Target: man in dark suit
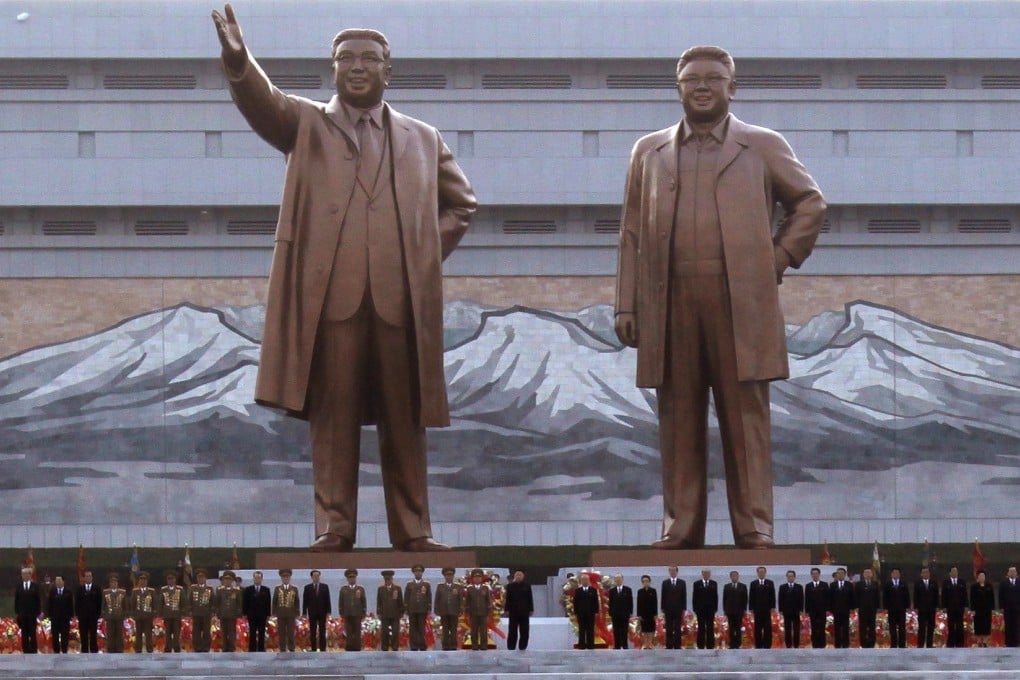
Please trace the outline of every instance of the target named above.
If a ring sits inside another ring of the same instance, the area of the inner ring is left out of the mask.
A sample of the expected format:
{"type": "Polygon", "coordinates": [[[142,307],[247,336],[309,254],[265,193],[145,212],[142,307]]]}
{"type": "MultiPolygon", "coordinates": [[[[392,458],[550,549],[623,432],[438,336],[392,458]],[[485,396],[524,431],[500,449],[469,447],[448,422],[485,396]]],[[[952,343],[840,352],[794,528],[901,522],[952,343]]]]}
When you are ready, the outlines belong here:
{"type": "Polygon", "coordinates": [[[63,577],[59,575],[54,578],[54,584],[50,591],[47,610],[51,625],[51,632],[53,652],[67,654],[68,646],[71,622],[74,614],[74,602],[71,590],[65,586],[63,577]]]}
{"type": "Polygon", "coordinates": [[[681,640],[681,633],[683,616],[686,609],[687,598],[686,593],[686,585],[683,579],[678,578],[678,570],[677,566],[670,566],[669,571],[669,577],[663,581],[660,591],[660,606],[664,616],[665,644],[667,649],[680,649],[682,645],[681,640]]]}
{"type": "Polygon", "coordinates": [[[692,583],[692,607],[697,619],[697,648],[702,649],[715,649],[715,617],[719,603],[718,584],[711,577],[711,570],[703,569],[701,573],[702,578],[692,583]]]}
{"type": "Polygon", "coordinates": [[[634,610],[634,600],[631,588],[625,585],[623,574],[616,574],[614,578],[614,586],[608,593],[608,601],[609,614],[611,619],[614,642],[614,649],[628,649],[629,622],[634,610]]]}
{"type": "Polygon", "coordinates": [[[850,613],[855,607],[855,599],[854,586],[846,578],[847,573],[845,568],[841,567],[836,570],[836,579],[831,585],[829,591],[829,602],[833,617],[833,623],[834,647],[839,648],[850,648],[850,613]]]}
{"type": "Polygon", "coordinates": [[[310,572],[312,582],[305,586],[302,602],[302,614],[308,616],[309,626],[309,637],[312,651],[326,651],[326,623],[331,613],[331,599],[328,585],[320,582],[321,572],[317,569],[310,572]]]}
{"type": "Polygon", "coordinates": [[[947,636],[946,647],[955,648],[964,647],[964,617],[965,611],[968,606],[968,590],[965,580],[959,577],[959,572],[957,566],[952,566],[948,577],[943,583],[940,599],[942,607],[946,610],[947,620],[947,636]]]}
{"type": "Polygon", "coordinates": [[[786,573],[787,581],[780,586],[778,593],[778,608],[783,617],[784,623],[784,634],[786,648],[800,648],[800,617],[804,607],[804,594],[803,587],[796,582],[796,572],[789,569],[786,573]]]}
{"type": "Polygon", "coordinates": [[[77,589],[75,596],[75,614],[78,620],[81,649],[81,653],[98,653],[98,622],[101,615],[102,603],[102,589],[95,584],[92,570],[85,569],[82,582],[77,589]]]}
{"type": "Polygon", "coordinates": [[[811,580],[804,588],[805,610],[809,616],[811,625],[811,640],[812,648],[819,649],[826,647],[826,621],[829,608],[829,601],[828,584],[820,580],[821,571],[816,567],[811,569],[811,580]]]}
{"type": "Polygon", "coordinates": [[[590,578],[588,574],[581,574],[580,579],[580,584],[573,592],[573,600],[574,610],[578,625],[578,649],[594,649],[594,637],[595,619],[601,607],[597,590],[590,583],[590,578]]]}
{"type": "Polygon", "coordinates": [[[747,587],[739,581],[739,573],[735,570],[730,572],[730,582],[723,588],[723,611],[727,618],[729,633],[729,649],[740,649],[742,642],[742,624],[744,615],[748,608],[748,594],[747,587]]]}
{"type": "Polygon", "coordinates": [[[918,621],[917,648],[930,648],[934,646],[934,628],[936,611],[939,606],[939,586],[932,577],[928,567],[922,567],[920,574],[920,579],[915,583],[913,599],[918,621]]]}
{"type": "Polygon", "coordinates": [[[901,569],[893,568],[890,573],[890,579],[885,584],[883,594],[883,602],[887,612],[889,624],[890,648],[906,648],[906,612],[910,607],[911,603],[910,592],[907,585],[901,578],[901,569]]]}
{"type": "Polygon", "coordinates": [[[870,568],[865,568],[862,573],[862,579],[856,584],[855,593],[855,604],[858,612],[860,648],[874,648],[876,641],[876,620],[881,598],[880,588],[874,577],[874,571],[870,568]]]}
{"type": "Polygon", "coordinates": [[[288,159],[267,298],[265,326],[255,392],[255,401],[310,420],[316,532],[314,551],[350,551],[355,543],[361,425],[377,422],[385,505],[393,547],[410,552],[448,549],[433,540],[428,499],[425,427],[448,427],[450,420],[443,365],[442,264],[466,231],[477,202],[469,183],[436,128],[397,112],[382,98],[391,76],[390,46],[384,35],[371,29],[347,29],[334,37],[331,55],[336,94],[327,104],[285,94],[273,85],[247,49],[233,9],[227,4],[224,15],[213,12],[224,68],[234,102],[254,130],[288,159]]]}
{"type": "Polygon", "coordinates": [[[1018,580],[1017,570],[1016,566],[1010,566],[1007,572],[1007,578],[1001,582],[999,590],[999,605],[1003,612],[1004,621],[1005,647],[1020,647],[1020,580],[1018,580]]]}
{"type": "Polygon", "coordinates": [[[22,652],[26,654],[34,654],[38,652],[36,633],[38,618],[41,612],[41,600],[39,586],[32,580],[33,574],[33,569],[24,567],[21,571],[21,581],[14,596],[16,620],[21,632],[22,652]]]}
{"type": "Polygon", "coordinates": [[[772,645],[772,612],[776,606],[776,593],[773,581],[766,578],[767,569],[760,565],[757,569],[757,578],[751,582],[749,589],[749,609],[754,613],[754,640],[756,649],[769,649],[772,645]]]}
{"type": "Polygon", "coordinates": [[[512,579],[505,589],[505,610],[509,618],[507,642],[507,649],[512,649],[527,650],[530,634],[530,618],[534,612],[534,603],[531,585],[525,580],[525,572],[519,569],[514,572],[512,579]]]}
{"type": "Polygon", "coordinates": [[[249,652],[264,652],[267,621],[271,613],[272,595],[268,587],[263,585],[263,573],[256,570],[253,574],[253,584],[245,588],[242,603],[243,612],[249,624],[249,652]]]}

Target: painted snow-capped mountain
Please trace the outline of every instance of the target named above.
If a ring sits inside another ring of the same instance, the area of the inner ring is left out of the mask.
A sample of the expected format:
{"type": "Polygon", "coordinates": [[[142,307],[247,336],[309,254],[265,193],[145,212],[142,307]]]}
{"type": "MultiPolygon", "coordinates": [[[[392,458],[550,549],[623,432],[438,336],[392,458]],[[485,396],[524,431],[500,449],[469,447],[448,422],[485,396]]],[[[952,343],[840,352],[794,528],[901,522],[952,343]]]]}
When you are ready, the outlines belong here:
{"type": "MultiPolygon", "coordinates": [[[[301,485],[311,481],[306,425],[252,403],[263,314],[262,308],[201,308],[186,304],[135,317],[94,335],[31,350],[0,360],[0,454],[12,471],[0,489],[60,486],[73,470],[76,477],[107,476],[95,463],[146,461],[164,464],[147,477],[174,479],[290,479],[301,485]]],[[[431,485],[467,490],[530,485],[543,476],[578,480],[534,489],[533,494],[586,492],[592,498],[648,498],[660,492],[654,392],[634,387],[635,352],[620,347],[613,336],[611,308],[601,305],[570,314],[524,308],[496,309],[465,302],[447,304],[445,361],[453,426],[429,431],[431,485]]],[[[882,306],[854,301],[841,313],[826,312],[790,333],[791,378],[772,387],[774,466],[777,486],[813,480],[811,470],[883,470],[926,460],[1017,467],[1020,438],[1020,350],[930,325],[882,306]]],[[[714,420],[710,475],[723,477],[714,420]]],[[[364,463],[378,463],[373,430],[365,431],[364,463]]]]}

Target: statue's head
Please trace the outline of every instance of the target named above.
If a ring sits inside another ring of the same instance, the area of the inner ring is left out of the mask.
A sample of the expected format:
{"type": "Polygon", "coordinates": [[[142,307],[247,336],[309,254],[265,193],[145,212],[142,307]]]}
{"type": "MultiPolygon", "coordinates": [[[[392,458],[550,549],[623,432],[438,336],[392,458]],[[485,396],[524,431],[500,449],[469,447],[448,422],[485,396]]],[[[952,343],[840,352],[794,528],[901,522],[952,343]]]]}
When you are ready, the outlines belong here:
{"type": "Polygon", "coordinates": [[[389,43],[383,33],[370,29],[344,29],[334,37],[332,48],[332,58],[337,93],[344,102],[354,107],[364,109],[373,107],[381,101],[390,78],[391,70],[389,43]]]}
{"type": "Polygon", "coordinates": [[[728,114],[730,102],[736,92],[735,67],[732,57],[722,48],[711,46],[695,46],[685,51],[678,61],[676,70],[677,86],[686,117],[694,122],[702,122],[706,123],[720,120],[728,114]]]}

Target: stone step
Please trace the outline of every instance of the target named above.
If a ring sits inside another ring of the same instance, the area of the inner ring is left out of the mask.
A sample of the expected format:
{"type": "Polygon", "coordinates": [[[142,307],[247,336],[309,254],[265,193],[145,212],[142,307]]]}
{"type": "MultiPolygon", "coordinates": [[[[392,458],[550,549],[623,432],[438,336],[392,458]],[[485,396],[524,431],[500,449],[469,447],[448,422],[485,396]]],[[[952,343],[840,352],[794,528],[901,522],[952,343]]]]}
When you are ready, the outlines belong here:
{"type": "Polygon", "coordinates": [[[5,655],[0,658],[0,678],[68,679],[73,678],[222,680],[240,678],[287,678],[291,680],[428,680],[452,678],[459,680],[638,680],[778,678],[799,680],[890,679],[898,680],[1016,678],[1020,675],[1020,649],[988,649],[824,650],[649,650],[437,652],[233,653],[166,655],[5,655]]]}

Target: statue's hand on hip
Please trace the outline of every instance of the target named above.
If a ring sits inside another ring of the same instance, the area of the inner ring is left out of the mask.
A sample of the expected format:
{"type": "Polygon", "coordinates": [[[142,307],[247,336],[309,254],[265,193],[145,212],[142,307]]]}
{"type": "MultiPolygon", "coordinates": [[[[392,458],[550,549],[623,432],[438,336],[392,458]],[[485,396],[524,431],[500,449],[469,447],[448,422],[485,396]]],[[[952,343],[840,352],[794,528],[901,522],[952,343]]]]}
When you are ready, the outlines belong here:
{"type": "Polygon", "coordinates": [[[235,73],[239,73],[243,70],[247,60],[246,51],[241,30],[232,7],[228,2],[224,9],[225,16],[213,9],[212,16],[222,48],[222,57],[228,68],[235,73]]]}
{"type": "Polygon", "coordinates": [[[791,259],[789,253],[783,248],[778,245],[774,247],[775,264],[776,280],[777,284],[781,284],[783,280],[784,271],[791,265],[791,259]]]}
{"type": "Polygon", "coordinates": [[[634,348],[638,347],[638,332],[634,313],[625,312],[623,313],[618,313],[615,318],[615,331],[618,338],[624,345],[634,348]]]}

